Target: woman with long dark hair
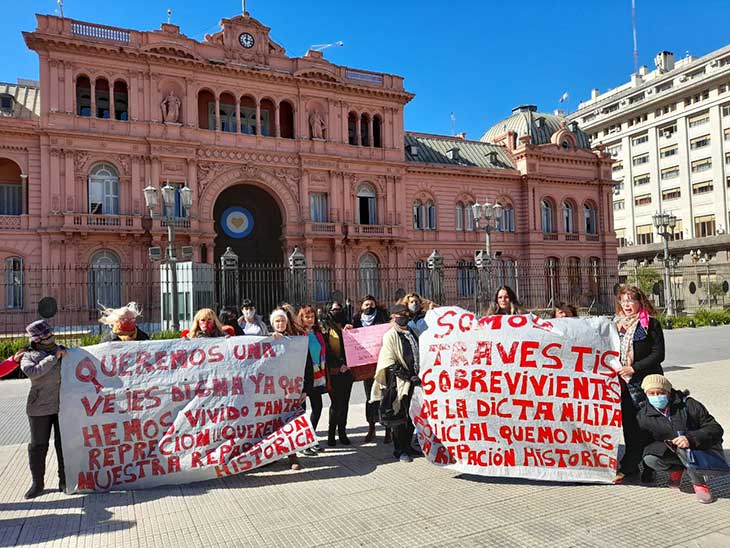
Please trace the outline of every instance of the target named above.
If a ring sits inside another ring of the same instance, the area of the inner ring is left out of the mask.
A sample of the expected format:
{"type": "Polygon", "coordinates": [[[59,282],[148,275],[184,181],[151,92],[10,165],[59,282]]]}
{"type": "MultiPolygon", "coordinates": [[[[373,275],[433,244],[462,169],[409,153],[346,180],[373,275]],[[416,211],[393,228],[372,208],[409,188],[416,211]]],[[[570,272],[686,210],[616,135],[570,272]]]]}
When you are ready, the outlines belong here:
{"type": "MultiPolygon", "coordinates": [[[[656,318],[656,311],[644,292],[638,287],[625,285],[620,287],[616,299],[615,308],[616,314],[614,319],[620,338],[620,360],[621,366],[619,373],[622,383],[621,403],[625,444],[625,452],[613,483],[622,483],[626,476],[638,474],[644,448],[650,441],[647,434],[640,429],[637,419],[637,412],[646,397],[641,387],[642,380],[648,375],[654,374],[663,375],[661,364],[665,355],[664,337],[660,322],[656,318]]],[[[645,467],[641,477],[642,482],[649,483],[653,481],[654,475],[652,468],[645,467]]]]}
{"type": "Polygon", "coordinates": [[[497,289],[493,301],[488,308],[487,315],[513,315],[524,314],[525,312],[514,291],[510,286],[503,285],[497,289]]]}
{"type": "Polygon", "coordinates": [[[326,345],[326,358],[328,383],[327,387],[331,402],[329,411],[328,446],[332,447],[337,445],[336,434],[342,445],[352,445],[346,433],[346,428],[350,397],[353,383],[353,374],[347,366],[342,334],[343,329],[347,328],[347,317],[341,303],[335,300],[327,306],[327,313],[322,322],[323,334],[326,345]]]}

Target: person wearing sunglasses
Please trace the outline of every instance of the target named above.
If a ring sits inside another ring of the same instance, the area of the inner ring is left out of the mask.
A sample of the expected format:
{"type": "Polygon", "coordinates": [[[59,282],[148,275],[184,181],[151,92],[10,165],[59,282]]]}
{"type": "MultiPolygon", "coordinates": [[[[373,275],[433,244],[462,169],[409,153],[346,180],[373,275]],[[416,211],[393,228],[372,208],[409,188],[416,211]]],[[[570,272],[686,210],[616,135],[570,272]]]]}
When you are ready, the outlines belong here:
{"type": "MultiPolygon", "coordinates": [[[[638,474],[644,447],[650,442],[647,433],[641,430],[637,421],[637,412],[642,403],[646,401],[646,396],[640,385],[647,375],[657,374],[663,375],[662,362],[665,356],[664,337],[660,322],[656,318],[656,310],[643,291],[635,286],[620,286],[616,299],[614,321],[620,337],[620,359],[621,367],[618,373],[621,379],[622,390],[621,399],[625,445],[625,451],[613,483],[622,483],[626,477],[638,474]]],[[[645,466],[641,476],[642,483],[650,483],[654,481],[654,472],[652,468],[645,466]]]]}

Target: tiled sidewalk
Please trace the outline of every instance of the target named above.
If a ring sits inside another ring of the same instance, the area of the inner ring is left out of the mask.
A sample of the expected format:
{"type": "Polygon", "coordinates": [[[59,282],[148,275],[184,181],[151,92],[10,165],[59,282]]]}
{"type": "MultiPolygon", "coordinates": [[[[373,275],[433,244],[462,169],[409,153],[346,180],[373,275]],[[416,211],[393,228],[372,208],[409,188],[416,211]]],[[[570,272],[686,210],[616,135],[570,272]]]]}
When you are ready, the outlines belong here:
{"type": "MultiPolygon", "coordinates": [[[[393,460],[390,445],[361,445],[364,434],[363,405],[351,406],[354,446],[332,448],[314,458],[301,458],[305,470],[292,473],[284,461],[254,473],[184,486],[97,495],[66,496],[55,492],[27,502],[21,498],[29,483],[25,446],[16,442],[26,428],[21,399],[16,396],[28,388],[20,380],[0,383],[0,402],[13,399],[21,403],[0,405],[6,413],[17,406],[12,423],[5,423],[0,430],[12,443],[0,447],[0,546],[20,546],[157,548],[195,546],[284,546],[292,548],[310,546],[396,546],[595,547],[730,547],[730,478],[715,479],[710,483],[720,500],[710,505],[698,505],[686,481],[680,493],[664,487],[665,477],[660,475],[658,487],[542,483],[466,476],[437,468],[418,458],[411,465],[393,460]]],[[[667,374],[677,387],[688,387],[730,429],[730,410],[726,400],[730,388],[729,361],[693,365],[667,374]]],[[[49,462],[47,478],[55,478],[55,455],[49,462]]]]}

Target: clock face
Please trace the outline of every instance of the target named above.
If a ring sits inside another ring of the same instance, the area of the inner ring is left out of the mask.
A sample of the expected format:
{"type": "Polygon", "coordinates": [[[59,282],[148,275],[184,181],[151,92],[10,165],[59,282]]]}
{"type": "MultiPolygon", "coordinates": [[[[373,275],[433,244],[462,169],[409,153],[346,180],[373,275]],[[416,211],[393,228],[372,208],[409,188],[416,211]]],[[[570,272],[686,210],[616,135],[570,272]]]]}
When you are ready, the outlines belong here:
{"type": "Polygon", "coordinates": [[[247,33],[242,33],[239,37],[239,41],[241,45],[245,48],[252,48],[255,42],[254,38],[251,34],[247,33]]]}

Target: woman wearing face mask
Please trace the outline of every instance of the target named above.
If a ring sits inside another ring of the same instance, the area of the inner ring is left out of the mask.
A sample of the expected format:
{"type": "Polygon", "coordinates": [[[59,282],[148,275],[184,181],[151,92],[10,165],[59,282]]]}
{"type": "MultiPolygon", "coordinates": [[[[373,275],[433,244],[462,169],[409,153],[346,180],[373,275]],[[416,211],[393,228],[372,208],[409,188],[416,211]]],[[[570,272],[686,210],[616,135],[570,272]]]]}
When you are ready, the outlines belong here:
{"type": "Polygon", "coordinates": [[[110,331],[105,334],[100,342],[130,341],[140,341],[149,340],[149,335],[137,326],[137,321],[141,314],[139,306],[134,302],[130,302],[126,306],[114,309],[110,308],[102,307],[101,316],[99,322],[110,327],[110,331]]]}
{"type": "Polygon", "coordinates": [[[242,315],[238,321],[244,335],[255,336],[268,336],[268,330],[261,317],[256,314],[256,308],[253,302],[249,299],[245,299],[242,303],[241,309],[242,315]]]}
{"type": "MultiPolygon", "coordinates": [[[[371,295],[366,295],[360,300],[359,311],[353,319],[353,328],[357,328],[366,327],[388,323],[389,319],[386,312],[379,306],[376,299],[371,295]]],[[[376,441],[376,425],[378,421],[378,411],[379,407],[377,402],[369,402],[373,384],[373,378],[371,377],[363,381],[364,388],[366,396],[366,419],[368,423],[368,431],[364,440],[365,444],[376,441]]],[[[390,443],[392,439],[390,429],[386,428],[384,443],[390,443]]]]}
{"type": "Polygon", "coordinates": [[[346,433],[346,428],[350,397],[353,381],[353,375],[347,366],[344,348],[342,340],[342,330],[351,327],[347,322],[347,318],[341,302],[334,301],[328,307],[328,312],[322,324],[324,338],[326,346],[326,355],[328,390],[331,402],[329,411],[328,446],[333,447],[337,445],[336,433],[342,445],[352,445],[346,433]]]}
{"type": "Polygon", "coordinates": [[[219,319],[213,310],[208,308],[203,308],[196,313],[193,320],[191,329],[182,331],[181,337],[191,339],[202,337],[210,338],[215,337],[223,337],[227,336],[219,319]]]}
{"type": "Polygon", "coordinates": [[[422,298],[418,293],[409,293],[402,298],[400,303],[408,308],[411,318],[408,325],[413,333],[417,336],[419,336],[428,328],[425,320],[426,312],[436,306],[432,302],[422,298]]]}
{"type": "Polygon", "coordinates": [[[23,497],[27,499],[35,498],[43,492],[46,461],[51,431],[54,430],[54,442],[58,463],[59,491],[65,491],[65,473],[58,417],[59,405],[59,394],[61,379],[61,362],[66,353],[65,347],[57,344],[51,327],[45,320],[39,320],[27,326],[26,331],[30,339],[30,344],[22,357],[20,367],[31,382],[26,408],[29,421],[31,438],[28,448],[29,466],[32,478],[32,485],[23,497]]]}
{"type": "Polygon", "coordinates": [[[678,489],[685,469],[692,483],[698,502],[707,504],[716,500],[703,476],[692,470],[687,469],[670,446],[682,449],[697,449],[701,450],[716,449],[722,450],[723,429],[700,402],[688,396],[688,392],[680,392],[673,389],[671,383],[663,375],[654,374],[644,377],[641,386],[647,396],[648,404],[643,404],[637,414],[638,424],[644,430],[650,433],[653,441],[643,449],[643,464],[651,469],[669,472],[668,486],[678,489]]]}
{"type": "Polygon", "coordinates": [[[505,285],[498,288],[493,301],[488,308],[487,315],[515,315],[524,314],[525,312],[514,291],[511,287],[505,285]]]}
{"type": "MultiPolygon", "coordinates": [[[[634,475],[638,473],[644,447],[649,443],[648,435],[640,429],[636,418],[639,407],[645,400],[645,395],[641,388],[641,383],[647,375],[656,374],[663,375],[662,363],[665,353],[663,332],[659,321],[655,318],[656,312],[653,306],[641,289],[633,286],[622,286],[617,295],[615,308],[616,314],[614,321],[620,337],[620,359],[621,367],[619,373],[622,383],[621,404],[625,445],[625,452],[613,483],[620,483],[629,475],[634,475]]],[[[649,483],[653,481],[654,474],[651,468],[645,466],[641,478],[642,482],[649,483]]]]}
{"type": "MultiPolygon", "coordinates": [[[[270,314],[270,323],[273,329],[272,336],[275,339],[280,339],[284,337],[296,336],[301,334],[295,329],[287,311],[281,308],[277,308],[270,314]]],[[[292,470],[301,470],[302,466],[296,453],[288,455],[288,461],[292,470]]]]}
{"type": "Polygon", "coordinates": [[[414,388],[421,385],[419,374],[419,351],[417,339],[408,326],[410,315],[407,306],[397,304],[390,309],[392,328],[385,333],[381,350],[378,359],[372,393],[370,400],[380,402],[386,390],[394,389],[394,397],[389,398],[393,414],[397,419],[392,426],[393,434],[394,456],[402,462],[410,462],[417,453],[411,446],[414,428],[408,412],[414,388]]]}
{"type": "MultiPolygon", "coordinates": [[[[311,407],[310,419],[315,432],[323,409],[322,395],[325,391],[327,382],[326,351],[326,344],[317,322],[316,310],[310,305],[303,305],[298,312],[297,318],[299,325],[308,339],[308,348],[303,387],[303,391],[309,399],[311,407]]],[[[301,452],[308,456],[313,456],[322,450],[318,443],[313,447],[308,448],[301,452]]]]}

